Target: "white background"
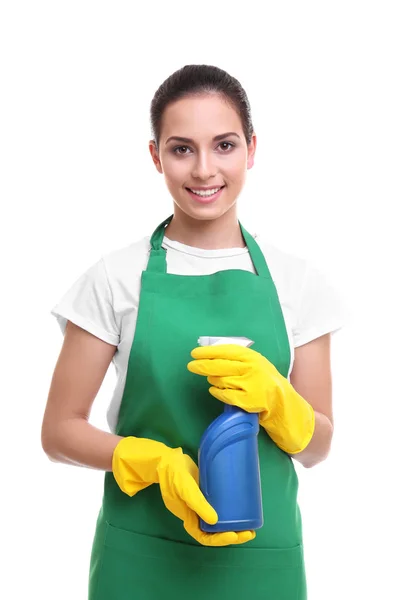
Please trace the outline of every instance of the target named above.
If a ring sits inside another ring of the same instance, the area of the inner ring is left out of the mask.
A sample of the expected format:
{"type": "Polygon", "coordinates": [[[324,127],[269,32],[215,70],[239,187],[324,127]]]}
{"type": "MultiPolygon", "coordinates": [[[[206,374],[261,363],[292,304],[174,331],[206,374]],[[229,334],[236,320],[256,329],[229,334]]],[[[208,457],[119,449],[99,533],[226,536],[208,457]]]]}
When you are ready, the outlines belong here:
{"type": "MultiPolygon", "coordinates": [[[[204,63],[220,66],[239,79],[249,95],[258,142],[256,162],[239,202],[239,216],[248,230],[261,232],[280,247],[310,258],[326,272],[343,296],[352,315],[346,328],[332,339],[332,365],[334,384],[335,436],[330,459],[310,470],[298,466],[310,600],[398,598],[399,524],[398,460],[399,400],[398,374],[399,307],[398,264],[400,249],[398,229],[400,121],[398,3],[385,1],[285,2],[147,2],[144,8],[135,2],[75,1],[2,1],[0,10],[1,107],[0,111],[1,179],[2,362],[1,369],[3,489],[1,496],[3,567],[0,588],[2,598],[85,599],[91,543],[102,491],[103,473],[49,462],[40,446],[40,427],[52,374],[63,339],[50,309],[84,270],[103,254],[148,234],[172,211],[172,202],[148,152],[150,99],[161,82],[183,64],[204,63]]],[[[111,367],[93,408],[93,423],[106,429],[105,412],[116,380],[111,367]]]]}

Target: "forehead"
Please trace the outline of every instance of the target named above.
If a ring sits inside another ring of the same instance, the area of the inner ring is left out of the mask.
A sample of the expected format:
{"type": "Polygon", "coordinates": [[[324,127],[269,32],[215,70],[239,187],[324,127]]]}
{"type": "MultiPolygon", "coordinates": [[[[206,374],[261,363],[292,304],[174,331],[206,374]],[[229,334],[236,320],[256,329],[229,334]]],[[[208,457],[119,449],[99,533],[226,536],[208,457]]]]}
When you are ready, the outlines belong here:
{"type": "Polygon", "coordinates": [[[225,131],[236,131],[239,135],[243,134],[241,120],[236,110],[225,98],[218,94],[208,94],[199,96],[189,96],[178,100],[168,105],[163,114],[161,126],[161,137],[166,138],[173,135],[197,139],[213,137],[225,131]]]}

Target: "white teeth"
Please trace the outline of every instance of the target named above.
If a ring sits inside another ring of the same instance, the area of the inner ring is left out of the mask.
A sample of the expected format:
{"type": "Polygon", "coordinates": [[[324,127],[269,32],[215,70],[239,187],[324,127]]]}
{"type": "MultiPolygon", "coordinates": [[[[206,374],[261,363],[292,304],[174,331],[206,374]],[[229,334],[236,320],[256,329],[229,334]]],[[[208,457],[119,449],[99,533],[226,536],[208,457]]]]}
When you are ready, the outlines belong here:
{"type": "Polygon", "coordinates": [[[204,197],[211,196],[217,192],[222,188],[220,187],[218,187],[216,188],[204,191],[196,191],[189,188],[191,191],[197,195],[204,197]]]}

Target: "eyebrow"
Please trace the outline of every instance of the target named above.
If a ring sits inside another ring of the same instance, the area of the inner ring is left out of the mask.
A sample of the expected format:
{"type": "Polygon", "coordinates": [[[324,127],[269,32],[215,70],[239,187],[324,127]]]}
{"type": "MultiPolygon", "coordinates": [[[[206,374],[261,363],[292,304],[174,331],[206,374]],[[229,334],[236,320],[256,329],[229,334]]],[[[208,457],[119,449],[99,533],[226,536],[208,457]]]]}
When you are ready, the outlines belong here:
{"type": "MultiPolygon", "coordinates": [[[[194,140],[189,138],[177,136],[171,136],[166,140],[165,144],[172,140],[187,143],[194,143],[194,140]]],[[[229,136],[235,136],[240,139],[240,137],[237,133],[233,132],[229,132],[222,134],[218,135],[213,138],[213,141],[219,141],[229,136]]]]}

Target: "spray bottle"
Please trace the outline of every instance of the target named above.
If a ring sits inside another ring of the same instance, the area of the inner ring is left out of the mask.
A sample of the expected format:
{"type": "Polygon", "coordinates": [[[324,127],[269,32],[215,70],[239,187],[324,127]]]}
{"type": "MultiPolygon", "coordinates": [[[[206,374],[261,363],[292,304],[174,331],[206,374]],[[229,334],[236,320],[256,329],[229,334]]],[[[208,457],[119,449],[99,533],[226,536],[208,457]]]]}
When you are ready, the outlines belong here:
{"type": "MultiPolygon", "coordinates": [[[[259,418],[257,413],[249,413],[235,406],[224,404],[224,412],[208,426],[201,438],[198,455],[200,488],[205,497],[217,512],[219,519],[215,525],[209,525],[200,518],[200,528],[206,532],[242,531],[261,528],[263,524],[263,516],[258,447],[259,418]]],[[[201,336],[198,341],[199,346],[229,344],[237,344],[247,347],[255,343],[247,338],[237,337],[217,337],[201,336]]]]}

